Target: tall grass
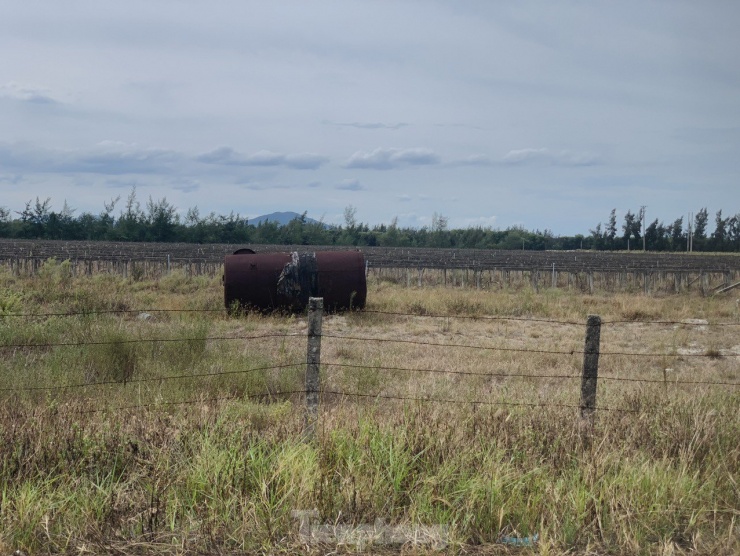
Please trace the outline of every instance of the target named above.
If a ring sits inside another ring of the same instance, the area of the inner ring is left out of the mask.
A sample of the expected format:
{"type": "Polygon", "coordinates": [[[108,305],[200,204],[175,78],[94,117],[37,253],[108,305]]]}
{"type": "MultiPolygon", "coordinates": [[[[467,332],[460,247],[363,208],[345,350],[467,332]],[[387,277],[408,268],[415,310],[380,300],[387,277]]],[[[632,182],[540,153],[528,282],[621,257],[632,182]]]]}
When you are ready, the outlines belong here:
{"type": "Polygon", "coordinates": [[[735,554],[739,553],[740,399],[737,388],[670,383],[678,379],[739,381],[736,327],[647,326],[638,321],[695,318],[740,322],[726,304],[698,297],[640,298],[640,316],[626,295],[583,296],[545,290],[541,294],[406,288],[386,283],[370,284],[369,309],[418,315],[413,317],[363,313],[327,316],[324,323],[322,383],[326,390],[365,393],[370,399],[324,393],[316,443],[303,442],[302,396],[287,393],[302,390],[306,322],[302,317],[252,314],[230,317],[221,308],[220,283],[176,274],[156,282],[102,276],[70,278],[55,263],[36,281],[0,273],[0,299],[16,299],[8,313],[76,312],[79,307],[146,309],[210,309],[212,313],[84,314],[73,317],[0,317],[0,347],[0,370],[0,552],[224,553],[302,551],[289,511],[315,508],[326,522],[356,524],[382,518],[393,524],[447,524],[452,552],[494,549],[500,537],[539,534],[538,545],[521,550],[543,554],[735,554]],[[657,357],[602,356],[600,374],[605,378],[666,378],[660,383],[600,381],[592,442],[584,442],[575,409],[547,404],[578,404],[578,380],[536,378],[539,374],[578,375],[580,356],[343,340],[327,336],[358,336],[559,351],[582,348],[584,327],[453,317],[521,316],[584,322],[586,313],[600,313],[605,320],[636,321],[602,329],[602,350],[670,353],[657,357]],[[457,403],[388,400],[384,396],[455,399],[457,403]],[[715,349],[717,358],[682,357],[680,351],[715,349]],[[466,376],[443,371],[493,372],[504,376],[466,376]],[[265,333],[300,335],[248,340],[265,333]],[[71,344],[94,341],[95,345],[29,346],[37,344],[71,344]],[[401,368],[434,369],[435,373],[405,371],[401,368]],[[505,405],[520,402],[544,407],[505,405]]]}

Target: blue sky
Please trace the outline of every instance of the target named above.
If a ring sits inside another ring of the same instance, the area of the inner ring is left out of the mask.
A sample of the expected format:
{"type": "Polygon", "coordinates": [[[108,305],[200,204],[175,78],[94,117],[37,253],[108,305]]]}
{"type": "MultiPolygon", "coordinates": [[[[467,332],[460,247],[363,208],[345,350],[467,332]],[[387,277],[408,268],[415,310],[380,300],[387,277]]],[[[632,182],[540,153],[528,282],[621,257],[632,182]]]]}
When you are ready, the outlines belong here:
{"type": "Polygon", "coordinates": [[[647,205],[647,218],[669,221],[703,207],[729,215],[740,212],[740,49],[740,3],[728,1],[513,2],[347,1],[81,1],[0,0],[0,206],[21,211],[28,199],[49,197],[58,211],[65,200],[79,211],[101,212],[104,202],[121,195],[122,203],[134,185],[140,200],[168,198],[183,214],[194,205],[204,214],[237,212],[246,216],[293,210],[330,223],[341,223],[346,206],[356,206],[358,220],[371,224],[429,225],[434,212],[448,217],[450,227],[484,226],[550,229],[557,234],[587,233],[615,207],[620,215],[647,205]]]}

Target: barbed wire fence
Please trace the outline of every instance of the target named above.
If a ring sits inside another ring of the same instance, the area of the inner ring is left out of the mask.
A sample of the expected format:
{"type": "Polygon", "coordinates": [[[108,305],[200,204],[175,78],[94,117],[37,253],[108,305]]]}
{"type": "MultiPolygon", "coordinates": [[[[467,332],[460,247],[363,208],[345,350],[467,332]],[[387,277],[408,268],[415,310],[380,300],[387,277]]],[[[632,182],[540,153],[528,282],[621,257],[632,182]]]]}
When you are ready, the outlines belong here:
{"type": "MultiPolygon", "coordinates": [[[[618,356],[644,358],[717,358],[717,353],[641,352],[602,350],[600,341],[601,327],[630,324],[735,327],[740,323],[728,322],[602,320],[598,315],[590,315],[585,323],[578,321],[504,316],[479,316],[367,310],[363,313],[411,319],[427,318],[462,319],[540,323],[562,326],[585,326],[584,349],[556,350],[479,345],[464,343],[438,342],[322,332],[323,302],[322,298],[310,298],[308,308],[306,334],[288,333],[241,334],[199,337],[119,339],[99,341],[91,340],[48,342],[12,341],[0,344],[0,357],[9,350],[45,350],[63,347],[89,347],[114,344],[241,341],[255,342],[272,339],[306,338],[306,359],[271,365],[252,366],[243,369],[195,372],[177,375],[39,385],[0,388],[0,395],[12,396],[25,392],[54,392],[108,386],[201,379],[207,377],[242,375],[263,372],[305,368],[305,388],[284,389],[173,401],[165,401],[89,409],[79,409],[80,413],[112,412],[144,408],[161,409],[180,405],[238,400],[274,401],[294,397],[304,397],[304,432],[307,438],[315,437],[320,404],[323,396],[334,396],[359,400],[385,400],[422,403],[525,407],[533,408],[554,407],[577,410],[577,420],[589,431],[596,411],[636,413],[636,409],[597,405],[597,388],[599,381],[609,381],[654,384],[668,384],[666,379],[602,376],[598,373],[600,356],[618,356]],[[534,402],[519,400],[494,400],[412,395],[348,390],[322,385],[322,368],[335,368],[373,372],[403,372],[433,375],[503,378],[518,377],[532,379],[580,380],[580,403],[534,402]],[[581,374],[523,373],[355,364],[321,360],[321,343],[324,338],[340,341],[385,344],[403,344],[450,349],[572,356],[583,355],[581,374]]],[[[10,313],[0,314],[0,323],[10,319],[47,319],[111,314],[172,313],[214,313],[222,310],[127,309],[83,312],[10,313]]],[[[718,386],[724,388],[737,388],[740,383],[726,380],[675,380],[669,384],[718,386]]],[[[740,353],[729,352],[721,355],[729,358],[740,357],[740,353]]]]}

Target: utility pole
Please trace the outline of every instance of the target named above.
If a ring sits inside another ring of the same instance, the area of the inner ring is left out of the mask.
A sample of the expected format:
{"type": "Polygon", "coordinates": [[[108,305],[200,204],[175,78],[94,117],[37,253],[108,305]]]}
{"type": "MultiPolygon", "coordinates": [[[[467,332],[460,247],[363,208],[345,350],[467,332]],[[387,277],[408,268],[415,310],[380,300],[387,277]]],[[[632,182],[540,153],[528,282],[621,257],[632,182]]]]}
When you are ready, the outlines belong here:
{"type": "Polygon", "coordinates": [[[643,246],[643,250],[645,253],[646,249],[646,236],[645,232],[646,228],[646,206],[643,206],[642,209],[642,226],[643,246]]]}

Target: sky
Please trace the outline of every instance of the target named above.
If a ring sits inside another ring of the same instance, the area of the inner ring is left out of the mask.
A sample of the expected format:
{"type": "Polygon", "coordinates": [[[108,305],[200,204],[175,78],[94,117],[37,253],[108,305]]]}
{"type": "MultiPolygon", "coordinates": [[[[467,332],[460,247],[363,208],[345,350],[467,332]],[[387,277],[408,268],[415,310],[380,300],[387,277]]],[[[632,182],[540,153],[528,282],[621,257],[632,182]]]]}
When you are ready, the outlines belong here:
{"type": "Polygon", "coordinates": [[[740,212],[740,5],[739,1],[640,1],[588,2],[581,0],[466,1],[248,0],[65,0],[0,0],[0,206],[21,212],[28,200],[51,198],[52,209],[60,211],[65,201],[78,212],[101,213],[105,202],[121,197],[113,213],[118,215],[134,186],[139,201],[167,199],[182,215],[197,205],[201,215],[237,213],[248,218],[276,211],[294,211],[328,223],[343,224],[346,207],[355,207],[357,220],[372,225],[430,226],[435,214],[446,217],[451,228],[473,227],[548,229],[559,235],[587,234],[615,208],[619,217],[644,205],[648,222],[657,218],[667,223],[707,206],[712,224],[717,210],[728,216],[740,212]]]}

